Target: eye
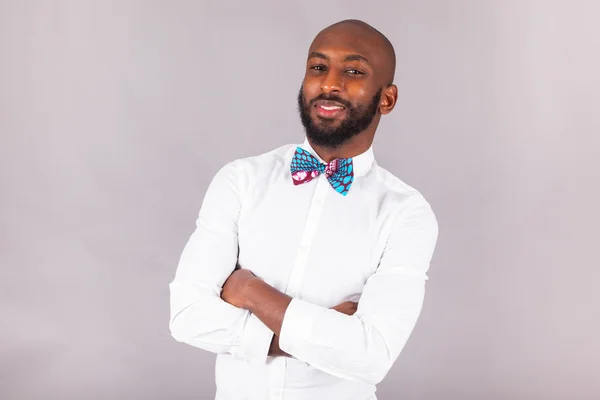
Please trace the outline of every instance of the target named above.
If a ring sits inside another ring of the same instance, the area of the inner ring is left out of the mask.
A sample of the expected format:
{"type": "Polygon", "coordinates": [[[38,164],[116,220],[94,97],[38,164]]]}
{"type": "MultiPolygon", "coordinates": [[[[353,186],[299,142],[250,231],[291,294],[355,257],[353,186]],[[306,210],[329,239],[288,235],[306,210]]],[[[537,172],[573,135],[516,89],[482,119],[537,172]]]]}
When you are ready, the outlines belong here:
{"type": "Polygon", "coordinates": [[[323,65],[316,65],[309,67],[309,69],[320,72],[325,71],[326,71],[326,67],[323,65]]]}
{"type": "Polygon", "coordinates": [[[351,75],[363,75],[365,74],[361,71],[356,69],[349,69],[345,71],[351,75]]]}

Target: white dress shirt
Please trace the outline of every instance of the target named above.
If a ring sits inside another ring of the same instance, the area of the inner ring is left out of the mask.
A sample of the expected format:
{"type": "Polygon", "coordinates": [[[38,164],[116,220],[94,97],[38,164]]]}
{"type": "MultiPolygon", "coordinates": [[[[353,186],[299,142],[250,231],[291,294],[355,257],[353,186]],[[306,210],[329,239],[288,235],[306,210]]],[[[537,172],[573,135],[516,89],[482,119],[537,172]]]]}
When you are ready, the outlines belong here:
{"type": "Polygon", "coordinates": [[[303,147],[323,162],[305,139],[303,144],[290,144],[261,155],[235,160],[221,168],[210,183],[199,212],[195,229],[183,251],[174,279],[170,284],[171,302],[170,331],[176,340],[217,354],[216,369],[217,400],[322,400],[375,400],[375,385],[383,379],[406,343],[421,311],[428,270],[438,235],[438,224],[429,204],[422,194],[376,164],[372,148],[353,158],[354,181],[346,197],[336,192],[323,174],[308,182],[297,186],[291,181],[290,162],[297,146],[303,147]],[[280,348],[294,357],[270,357],[268,351],[273,334],[254,314],[224,302],[220,297],[222,286],[237,264],[293,298],[285,314],[280,336],[280,348]],[[329,309],[348,300],[359,301],[357,312],[352,317],[329,309]]]}

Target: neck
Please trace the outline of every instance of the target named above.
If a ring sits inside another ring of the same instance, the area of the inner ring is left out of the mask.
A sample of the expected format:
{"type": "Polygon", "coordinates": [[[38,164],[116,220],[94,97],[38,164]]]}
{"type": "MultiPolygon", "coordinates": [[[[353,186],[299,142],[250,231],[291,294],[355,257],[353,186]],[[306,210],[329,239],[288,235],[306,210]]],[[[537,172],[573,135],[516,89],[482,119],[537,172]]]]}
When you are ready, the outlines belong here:
{"type": "Polygon", "coordinates": [[[338,158],[348,158],[357,156],[367,151],[371,147],[374,136],[374,132],[370,135],[367,131],[353,137],[349,140],[338,147],[334,148],[316,145],[307,136],[307,139],[311,146],[323,161],[328,162],[338,158]]]}

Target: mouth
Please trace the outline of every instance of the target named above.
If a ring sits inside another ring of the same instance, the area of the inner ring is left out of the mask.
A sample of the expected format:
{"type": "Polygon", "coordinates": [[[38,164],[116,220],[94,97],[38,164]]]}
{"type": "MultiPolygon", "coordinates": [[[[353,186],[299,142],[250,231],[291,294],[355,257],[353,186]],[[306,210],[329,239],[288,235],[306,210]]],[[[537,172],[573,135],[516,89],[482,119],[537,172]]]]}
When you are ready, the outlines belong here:
{"type": "Polygon", "coordinates": [[[346,107],[340,103],[335,101],[327,100],[319,100],[315,102],[314,107],[316,113],[319,117],[327,119],[334,119],[339,117],[346,113],[346,107]]]}

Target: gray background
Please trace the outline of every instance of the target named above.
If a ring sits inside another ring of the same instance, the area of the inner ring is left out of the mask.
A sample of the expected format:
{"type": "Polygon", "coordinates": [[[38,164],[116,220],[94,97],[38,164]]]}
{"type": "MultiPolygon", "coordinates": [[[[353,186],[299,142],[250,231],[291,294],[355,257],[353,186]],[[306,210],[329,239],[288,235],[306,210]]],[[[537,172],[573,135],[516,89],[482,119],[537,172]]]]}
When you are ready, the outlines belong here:
{"type": "Polygon", "coordinates": [[[364,19],[389,36],[398,53],[399,106],[384,119],[374,142],[377,162],[426,195],[439,218],[440,236],[432,265],[424,309],[412,338],[377,393],[383,399],[600,399],[599,227],[600,73],[600,4],[596,1],[314,1],[310,2],[106,1],[0,1],[0,399],[212,399],[214,355],[176,342],[168,333],[168,286],[211,176],[226,162],[304,140],[295,105],[309,43],[322,27],[349,16],[364,19]]]}

